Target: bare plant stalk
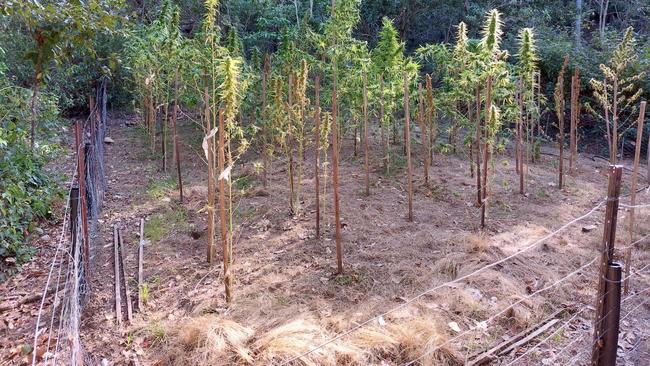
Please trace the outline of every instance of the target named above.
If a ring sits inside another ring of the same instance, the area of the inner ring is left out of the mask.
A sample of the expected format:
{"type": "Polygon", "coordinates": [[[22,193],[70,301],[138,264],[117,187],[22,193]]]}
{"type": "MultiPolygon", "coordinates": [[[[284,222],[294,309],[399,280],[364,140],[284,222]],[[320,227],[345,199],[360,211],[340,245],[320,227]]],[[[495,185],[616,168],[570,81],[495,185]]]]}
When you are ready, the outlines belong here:
{"type": "Polygon", "coordinates": [[[338,156],[338,128],[337,115],[338,111],[337,100],[337,80],[336,59],[333,60],[334,68],[333,80],[332,103],[332,168],[333,193],[334,199],[335,223],[335,235],[336,245],[337,265],[338,273],[343,274],[342,254],[341,231],[340,218],[339,195],[338,187],[339,183],[339,174],[338,165],[339,161],[338,156]]]}
{"type": "Polygon", "coordinates": [[[612,119],[613,123],[612,128],[612,147],[613,149],[611,159],[614,159],[610,162],[613,164],[617,164],[618,152],[618,106],[618,86],[619,82],[616,77],[613,81],[613,88],[612,119]]]}
{"type": "Polygon", "coordinates": [[[564,86],[564,78],[568,63],[568,56],[565,56],[563,65],[557,79],[556,88],[554,96],[556,107],[556,113],[558,120],[558,127],[559,163],[559,173],[558,188],[563,190],[564,178],[564,129],[565,109],[564,86]]]}
{"type": "Polygon", "coordinates": [[[385,99],[384,90],[384,82],[383,75],[380,75],[380,109],[379,120],[381,132],[382,146],[384,146],[384,150],[383,167],[387,174],[389,173],[389,158],[390,156],[389,151],[390,147],[389,140],[389,134],[384,118],[385,111],[384,108],[385,99]]]}
{"type": "Polygon", "coordinates": [[[481,93],[480,88],[481,87],[477,86],[475,92],[476,111],[477,115],[476,122],[476,134],[474,143],[476,151],[476,178],[477,200],[477,207],[481,207],[483,203],[482,187],[481,170],[481,129],[482,121],[480,113],[481,107],[481,93]]]}
{"type": "Polygon", "coordinates": [[[364,144],[365,166],[365,192],[366,196],[370,196],[370,189],[369,166],[369,132],[368,109],[367,84],[367,76],[365,70],[363,73],[363,102],[364,124],[364,144]]]}
{"type": "MultiPolygon", "coordinates": [[[[208,193],[206,210],[208,215],[207,228],[207,260],[211,265],[214,261],[216,245],[215,244],[215,235],[216,231],[215,224],[215,212],[216,190],[215,161],[214,136],[210,136],[207,140],[208,181],[208,193]]],[[[210,132],[213,128],[211,120],[210,103],[210,99],[207,84],[204,90],[204,112],[203,114],[205,126],[205,131],[206,135],[211,133],[210,132]]]]}
{"type": "Polygon", "coordinates": [[[262,77],[262,117],[264,121],[263,126],[262,134],[264,137],[264,141],[262,144],[262,156],[263,160],[262,179],[263,187],[267,188],[268,182],[268,177],[269,153],[266,145],[269,138],[270,131],[268,131],[268,124],[267,117],[268,119],[267,100],[267,91],[268,79],[270,72],[270,59],[268,54],[265,54],[264,65],[262,77]]]}
{"type": "Polygon", "coordinates": [[[169,104],[166,95],[165,100],[163,113],[163,117],[161,121],[161,129],[162,133],[161,140],[162,165],[162,171],[167,172],[167,131],[167,126],[169,122],[169,104]]]}
{"type": "Polygon", "coordinates": [[[482,200],[481,209],[481,228],[485,228],[486,218],[486,213],[488,202],[487,200],[488,196],[488,168],[491,152],[491,142],[488,135],[488,131],[489,127],[492,104],[492,87],[493,81],[492,76],[488,76],[487,82],[486,99],[486,129],[485,133],[486,137],[484,145],[483,168],[483,176],[481,200],[482,200]]]}
{"type": "MultiPolygon", "coordinates": [[[[294,170],[293,147],[293,131],[291,120],[289,124],[289,127],[287,133],[287,147],[288,169],[289,182],[290,194],[290,212],[292,215],[297,214],[296,204],[297,205],[295,194],[294,181],[294,170]]],[[[293,104],[293,89],[295,78],[293,73],[289,75],[288,84],[288,100],[287,111],[290,119],[293,113],[291,111],[293,104]]]]}
{"type": "Polygon", "coordinates": [[[410,122],[409,99],[408,76],[406,72],[403,73],[404,83],[404,97],[405,133],[405,142],[407,162],[407,172],[408,206],[408,221],[413,221],[413,200],[412,198],[413,194],[412,171],[411,153],[410,140],[410,122]]]}
{"type": "Polygon", "coordinates": [[[228,235],[226,211],[225,179],[227,179],[224,173],[225,169],[225,138],[224,109],[219,109],[219,124],[218,133],[219,137],[218,158],[218,168],[220,173],[219,184],[220,235],[222,243],[224,271],[224,279],[226,302],[230,303],[232,296],[232,278],[230,270],[230,255],[231,249],[228,240],[228,235]]]}
{"type": "Polygon", "coordinates": [[[523,152],[524,148],[523,143],[523,131],[524,133],[523,124],[524,124],[523,117],[524,102],[523,99],[524,97],[522,87],[522,79],[519,82],[519,96],[518,100],[519,110],[519,114],[517,128],[517,148],[516,150],[518,167],[519,179],[519,186],[520,194],[525,194],[524,179],[525,175],[524,174],[524,156],[523,152]]]}
{"type": "Polygon", "coordinates": [[[421,131],[421,141],[424,160],[424,182],[426,187],[430,186],[429,185],[429,163],[428,159],[429,153],[427,130],[427,127],[425,121],[425,103],[424,99],[422,83],[418,83],[418,118],[421,131]]]}
{"type": "Polygon", "coordinates": [[[605,103],[604,107],[604,111],[606,128],[608,148],[609,148],[610,162],[614,160],[612,155],[613,151],[612,144],[612,135],[609,116],[609,110],[607,90],[607,78],[605,78],[603,82],[603,90],[605,103]]]}
{"type": "Polygon", "coordinates": [[[314,113],[315,133],[315,174],[315,184],[316,206],[316,237],[320,239],[320,141],[321,137],[320,126],[320,77],[318,74],[315,79],[315,109],[314,113]]]}
{"type": "MultiPolygon", "coordinates": [[[[637,124],[637,133],[635,149],[633,172],[631,180],[630,197],[630,205],[634,206],[636,202],[636,191],[639,165],[641,150],[642,139],[646,101],[642,101],[640,106],[637,124]]],[[[629,292],[629,281],[631,262],[632,245],[634,237],[635,208],[631,207],[629,215],[629,244],[625,254],[625,269],[624,292],[626,296],[629,292]]]]}
{"type": "Polygon", "coordinates": [[[426,102],[427,106],[426,111],[427,124],[429,125],[429,141],[428,146],[429,150],[427,154],[429,158],[430,166],[433,166],[434,140],[436,136],[437,132],[436,127],[434,121],[434,103],[433,96],[432,79],[430,74],[426,74],[426,102]]]}
{"type": "Polygon", "coordinates": [[[181,171],[180,154],[178,139],[177,125],[178,103],[178,71],[176,71],[174,85],[174,97],[172,113],[171,119],[172,123],[173,143],[173,154],[175,159],[177,174],[177,179],[180,199],[180,203],[183,203],[183,187],[181,171]]]}

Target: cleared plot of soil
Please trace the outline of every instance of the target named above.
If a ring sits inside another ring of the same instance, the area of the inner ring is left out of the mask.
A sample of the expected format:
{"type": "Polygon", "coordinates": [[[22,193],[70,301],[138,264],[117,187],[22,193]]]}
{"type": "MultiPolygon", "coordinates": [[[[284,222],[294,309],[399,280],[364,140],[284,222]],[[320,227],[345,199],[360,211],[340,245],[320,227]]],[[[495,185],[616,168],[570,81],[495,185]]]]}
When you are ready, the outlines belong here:
{"type": "MultiPolygon", "coordinates": [[[[126,118],[115,118],[108,131],[115,143],[106,147],[106,165],[109,190],[103,209],[102,238],[95,243],[92,274],[92,295],[82,314],[82,342],[92,363],[204,365],[277,365],[309,351],[313,351],[291,365],[401,365],[414,360],[423,365],[459,365],[525,329],[534,326],[563,309],[558,325],[493,361],[497,364],[582,364],[589,359],[596,274],[604,213],[602,204],[592,215],[534,246],[536,241],[602,203],[606,191],[605,162],[581,157],[578,172],[568,177],[565,190],[557,190],[556,157],[542,154],[542,161],[530,166],[527,178],[527,196],[519,195],[514,160],[499,154],[494,161],[487,230],[480,231],[476,195],[467,160],[461,156],[435,155],[429,188],[423,184],[419,144],[413,145],[416,155],[414,211],[415,222],[407,222],[404,164],[399,157],[389,176],[380,170],[379,153],[372,155],[371,195],[363,194],[363,159],[354,157],[351,140],[343,143],[340,190],[343,233],[344,275],[336,275],[330,179],[324,197],[322,238],[314,237],[313,151],[308,151],[300,215],[289,216],[286,164],[276,156],[267,189],[262,189],[250,157],[234,169],[237,197],[235,201],[234,301],[226,307],[221,264],[206,264],[206,178],[200,132],[186,119],[181,124],[185,203],[179,204],[172,170],[161,172],[159,159],[152,160],[140,129],[125,126],[126,118]],[[119,329],[114,323],[112,224],[124,227],[127,270],[133,291],[137,291],[137,245],[140,218],[146,218],[144,275],[148,300],[131,325],[119,329]],[[446,286],[439,287],[525,249],[514,258],[446,286]],[[335,336],[355,328],[360,324],[364,326],[317,349],[313,349],[335,336]],[[545,343],[518,359],[543,339],[545,343]],[[370,318],[398,308],[366,324],[370,318]]],[[[623,304],[622,317],[632,311],[622,323],[620,361],[629,364],[647,363],[650,316],[644,291],[650,283],[648,241],[644,239],[633,252],[632,297],[623,304]]],[[[29,340],[29,320],[20,331],[3,329],[7,353],[29,340]]],[[[648,234],[650,209],[637,211],[637,239],[648,234]]],[[[18,291],[17,283],[38,269],[29,269],[4,285],[3,293],[18,291]]],[[[626,212],[619,214],[619,246],[627,245],[626,212]]],[[[637,203],[650,202],[650,193],[639,193],[637,203]]],[[[629,173],[625,173],[623,193],[627,192],[629,173]]],[[[20,355],[13,355],[10,362],[20,363],[20,355]]],[[[18,316],[29,317],[29,310],[18,316]]]]}

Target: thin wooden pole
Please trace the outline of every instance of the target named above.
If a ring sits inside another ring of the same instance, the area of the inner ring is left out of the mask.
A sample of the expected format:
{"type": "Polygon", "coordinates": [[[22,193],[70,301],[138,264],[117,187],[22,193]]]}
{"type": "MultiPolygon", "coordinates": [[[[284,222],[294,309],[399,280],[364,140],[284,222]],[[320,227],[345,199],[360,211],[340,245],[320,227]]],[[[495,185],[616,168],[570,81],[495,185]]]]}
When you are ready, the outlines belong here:
{"type": "Polygon", "coordinates": [[[405,142],[407,161],[407,176],[408,198],[408,221],[413,221],[413,198],[412,200],[413,193],[412,170],[411,154],[410,137],[410,122],[409,99],[408,76],[406,72],[403,73],[404,83],[404,103],[405,125],[405,142]]]}
{"type": "Polygon", "coordinates": [[[433,96],[432,79],[430,74],[426,74],[426,91],[427,109],[426,113],[427,123],[429,126],[429,134],[428,149],[429,147],[428,155],[430,166],[433,167],[434,149],[434,137],[437,132],[434,128],[434,103],[433,96]]]}
{"type": "Polygon", "coordinates": [[[127,310],[127,320],[130,324],[132,322],[133,316],[132,317],[133,312],[131,300],[131,294],[129,284],[128,285],[127,272],[125,266],[124,256],[123,251],[123,240],[122,231],[118,228],[118,244],[121,273],[122,284],[125,289],[125,299],[127,310]]]}
{"type": "Polygon", "coordinates": [[[172,123],[173,143],[173,154],[175,159],[177,174],[177,179],[180,199],[180,203],[183,203],[183,186],[181,170],[180,155],[179,145],[178,141],[177,122],[177,116],[179,107],[178,104],[178,71],[176,71],[174,85],[174,99],[171,119],[172,123]]]}
{"type": "Polygon", "coordinates": [[[220,221],[220,233],[223,253],[224,279],[226,302],[230,303],[232,296],[231,287],[232,283],[232,279],[230,271],[230,264],[228,239],[226,211],[225,180],[225,176],[223,176],[225,168],[225,136],[224,109],[219,109],[219,124],[218,133],[219,137],[218,150],[218,168],[221,176],[218,181],[219,187],[219,199],[220,221]]]}
{"type": "MultiPolygon", "coordinates": [[[[385,119],[384,100],[385,97],[384,92],[384,82],[383,75],[380,75],[380,105],[379,122],[380,126],[382,143],[384,150],[383,167],[388,174],[389,170],[389,132],[385,126],[384,117],[385,119]]],[[[650,167],[649,169],[649,177],[650,175],[650,167]]]]}
{"type": "Polygon", "coordinates": [[[143,278],[144,244],[144,230],[145,220],[141,218],[140,223],[140,233],[138,252],[138,310],[141,311],[143,310],[143,299],[144,283],[143,278]]]}
{"type": "Polygon", "coordinates": [[[116,323],[119,327],[122,323],[122,317],[121,298],[120,277],[120,273],[118,251],[118,229],[116,225],[113,225],[114,257],[114,280],[115,302],[116,323]]]}
{"type": "MultiPolygon", "coordinates": [[[[208,215],[207,230],[207,260],[210,264],[214,262],[216,249],[215,236],[216,231],[215,222],[216,181],[215,170],[215,161],[214,136],[210,136],[207,140],[208,151],[207,155],[208,165],[208,193],[206,210],[208,215]]],[[[204,105],[205,130],[206,135],[210,133],[213,127],[212,126],[210,106],[210,98],[208,90],[208,86],[205,86],[204,93],[204,105]]]]}
{"type": "Polygon", "coordinates": [[[270,132],[268,128],[268,124],[267,97],[267,93],[268,77],[270,73],[270,58],[268,54],[266,54],[264,60],[264,64],[262,76],[262,111],[263,125],[262,135],[264,136],[264,140],[262,144],[262,152],[263,162],[262,179],[263,187],[267,188],[268,182],[268,174],[269,154],[267,150],[266,142],[270,137],[270,132]]]}
{"type": "Polygon", "coordinates": [[[488,166],[490,158],[490,145],[491,143],[489,133],[489,125],[491,116],[492,98],[492,87],[493,81],[492,76],[488,76],[487,82],[486,99],[486,132],[485,130],[486,140],[484,144],[483,168],[482,191],[481,197],[482,201],[481,208],[481,228],[485,228],[487,207],[488,203],[487,199],[488,195],[488,166]]]}
{"type": "Polygon", "coordinates": [[[519,115],[517,127],[517,147],[516,151],[517,159],[517,164],[519,176],[519,188],[520,194],[525,195],[524,174],[524,167],[525,161],[523,151],[524,150],[523,139],[524,128],[523,127],[524,122],[523,117],[524,103],[523,98],[523,84],[522,80],[519,80],[519,94],[518,99],[519,115]]]}
{"type": "MultiPolygon", "coordinates": [[[[634,165],[632,175],[630,193],[630,205],[633,206],[636,204],[636,193],[641,149],[646,101],[642,101],[640,105],[638,121],[637,122],[637,133],[634,160],[634,165]]],[[[635,208],[631,207],[629,215],[629,242],[627,250],[625,254],[625,269],[624,292],[626,296],[629,292],[629,279],[631,264],[632,245],[634,237],[635,208]]]]}
{"type": "Polygon", "coordinates": [[[476,151],[475,157],[476,161],[476,179],[477,201],[477,207],[481,208],[483,203],[482,192],[482,187],[481,164],[481,135],[482,137],[481,129],[482,125],[481,110],[481,91],[479,86],[477,86],[475,92],[476,114],[477,114],[476,123],[476,134],[474,143],[476,151]]]}
{"type": "Polygon", "coordinates": [[[320,126],[320,116],[321,112],[320,107],[320,77],[318,74],[315,79],[315,109],[314,113],[315,133],[315,165],[314,169],[315,173],[315,184],[316,206],[316,237],[320,239],[320,141],[321,137],[320,126]]]}
{"type": "Polygon", "coordinates": [[[418,118],[421,131],[421,140],[423,152],[424,162],[424,182],[426,187],[430,186],[429,185],[429,150],[428,143],[427,126],[425,122],[425,103],[424,99],[422,83],[419,83],[418,86],[418,118]]]}
{"type": "Polygon", "coordinates": [[[337,265],[338,273],[343,274],[342,253],[340,216],[339,197],[338,184],[339,186],[339,174],[338,143],[338,128],[337,115],[338,111],[337,100],[337,80],[336,59],[333,60],[334,66],[332,101],[332,165],[333,173],[332,173],[335,219],[335,235],[336,245],[337,265]]]}
{"type": "Polygon", "coordinates": [[[367,84],[367,76],[365,70],[363,73],[363,102],[364,124],[364,138],[365,172],[365,192],[366,196],[370,196],[370,188],[369,165],[369,132],[368,109],[367,84]]]}

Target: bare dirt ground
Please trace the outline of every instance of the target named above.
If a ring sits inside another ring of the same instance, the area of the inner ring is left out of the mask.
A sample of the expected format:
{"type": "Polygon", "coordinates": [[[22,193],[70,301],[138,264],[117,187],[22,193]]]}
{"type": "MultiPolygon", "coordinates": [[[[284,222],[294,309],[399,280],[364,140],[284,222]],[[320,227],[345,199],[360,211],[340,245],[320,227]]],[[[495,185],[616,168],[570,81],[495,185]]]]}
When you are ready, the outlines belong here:
{"type": "MultiPolygon", "coordinates": [[[[370,197],[363,195],[363,159],[354,157],[351,141],[344,141],[340,174],[344,275],[336,275],[330,179],[323,200],[323,236],[316,239],[314,228],[313,150],[308,150],[300,215],[289,216],[286,168],[280,157],[275,158],[268,188],[262,189],[251,157],[233,169],[236,179],[234,265],[234,302],[225,304],[221,264],[206,264],[206,170],[200,145],[202,132],[187,119],[181,121],[181,148],[186,201],[179,204],[171,164],[168,173],[162,172],[160,159],[152,159],[143,132],[124,123],[136,117],[112,117],[108,133],[116,142],[106,146],[107,193],[100,223],[102,239],[95,242],[91,280],[92,295],[82,314],[82,342],[90,364],[188,365],[278,365],[309,350],[313,351],[292,365],[401,365],[416,360],[419,365],[464,364],[476,355],[564,309],[556,326],[491,362],[504,365],[584,364],[589,360],[597,262],[588,265],[599,256],[604,206],[599,207],[592,215],[540,243],[533,243],[601,203],[606,191],[605,162],[581,157],[577,173],[568,176],[565,190],[557,190],[556,157],[542,154],[542,161],[528,167],[527,196],[519,195],[514,161],[504,154],[495,156],[487,230],[479,230],[474,186],[465,157],[435,154],[430,187],[423,186],[420,145],[414,142],[415,160],[414,222],[408,223],[403,162],[388,175],[381,171],[378,150],[373,147],[370,197]],[[125,231],[125,260],[132,292],[136,292],[138,227],[141,217],[146,219],[144,277],[149,297],[130,325],[116,327],[114,311],[112,225],[119,225],[125,231]],[[446,286],[439,287],[525,249],[512,259],[446,286]],[[314,347],[361,324],[365,326],[318,349],[314,347]],[[393,311],[365,324],[367,320],[398,307],[393,311]],[[584,232],[582,228],[592,225],[598,228],[584,232]]],[[[622,305],[619,364],[647,365],[650,358],[650,306],[647,302],[650,280],[648,239],[635,246],[631,293],[622,305]]],[[[3,363],[21,365],[30,353],[20,347],[33,341],[35,301],[0,314],[3,363]]],[[[52,245],[39,242],[39,254],[20,274],[1,285],[3,304],[37,293],[44,285],[43,273],[52,245]]],[[[650,233],[650,209],[637,210],[636,240],[650,233]]],[[[619,215],[618,247],[627,245],[626,211],[619,215]]],[[[637,196],[637,203],[650,203],[650,195],[644,191],[637,196]]],[[[623,193],[629,192],[629,173],[625,172],[623,193]]]]}

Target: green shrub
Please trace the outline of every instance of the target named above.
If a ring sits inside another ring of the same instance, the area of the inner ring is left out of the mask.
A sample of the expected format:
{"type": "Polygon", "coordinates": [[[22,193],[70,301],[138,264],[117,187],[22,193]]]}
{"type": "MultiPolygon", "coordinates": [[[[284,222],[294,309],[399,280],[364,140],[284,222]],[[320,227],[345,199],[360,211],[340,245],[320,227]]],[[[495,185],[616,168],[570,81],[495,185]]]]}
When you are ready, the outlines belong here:
{"type": "MultiPolygon", "coordinates": [[[[29,245],[30,238],[29,233],[36,220],[50,218],[52,203],[58,192],[55,182],[43,169],[45,163],[57,153],[56,145],[40,142],[32,153],[29,144],[28,123],[30,91],[0,82],[0,281],[15,268],[30,259],[35,250],[29,245]]],[[[45,93],[41,107],[41,126],[44,131],[55,122],[58,113],[55,102],[45,93]]]]}

